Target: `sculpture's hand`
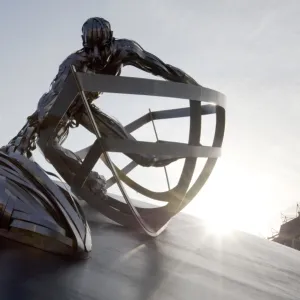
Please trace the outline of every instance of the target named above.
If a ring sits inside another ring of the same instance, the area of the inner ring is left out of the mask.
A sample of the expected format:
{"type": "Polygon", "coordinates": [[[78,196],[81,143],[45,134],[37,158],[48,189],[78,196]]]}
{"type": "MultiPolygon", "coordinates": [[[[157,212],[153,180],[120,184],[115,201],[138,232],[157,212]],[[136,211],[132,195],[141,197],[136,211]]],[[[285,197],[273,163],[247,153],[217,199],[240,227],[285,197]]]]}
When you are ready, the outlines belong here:
{"type": "Polygon", "coordinates": [[[18,133],[8,144],[1,148],[1,151],[3,151],[9,154],[9,153],[13,152],[17,152],[28,157],[29,157],[33,156],[31,152],[36,148],[36,140],[38,133],[39,129],[39,125],[37,117],[37,112],[35,112],[35,113],[28,117],[26,123],[23,127],[18,133]]]}

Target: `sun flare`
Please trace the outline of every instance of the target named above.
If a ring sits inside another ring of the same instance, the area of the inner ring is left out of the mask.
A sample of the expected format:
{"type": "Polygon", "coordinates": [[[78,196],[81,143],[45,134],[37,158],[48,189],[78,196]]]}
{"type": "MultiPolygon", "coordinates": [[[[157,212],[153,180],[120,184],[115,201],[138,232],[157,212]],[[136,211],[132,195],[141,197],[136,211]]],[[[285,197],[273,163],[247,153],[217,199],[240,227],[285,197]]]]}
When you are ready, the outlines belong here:
{"type": "Polygon", "coordinates": [[[229,223],[224,221],[225,220],[213,221],[206,221],[206,220],[204,221],[206,234],[215,236],[222,237],[232,235],[234,229],[229,223]]]}

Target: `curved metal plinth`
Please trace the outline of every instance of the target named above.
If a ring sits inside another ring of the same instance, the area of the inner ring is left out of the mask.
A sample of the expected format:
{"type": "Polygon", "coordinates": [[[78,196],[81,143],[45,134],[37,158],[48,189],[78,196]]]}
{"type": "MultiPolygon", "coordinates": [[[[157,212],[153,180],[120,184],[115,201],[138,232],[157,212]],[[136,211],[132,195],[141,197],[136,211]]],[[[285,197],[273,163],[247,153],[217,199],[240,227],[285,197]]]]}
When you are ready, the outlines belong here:
{"type": "Polygon", "coordinates": [[[47,175],[37,164],[18,154],[8,155],[0,152],[0,236],[47,251],[54,253],[81,257],[86,256],[91,249],[91,240],[90,231],[84,215],[76,200],[54,183],[47,175]]]}

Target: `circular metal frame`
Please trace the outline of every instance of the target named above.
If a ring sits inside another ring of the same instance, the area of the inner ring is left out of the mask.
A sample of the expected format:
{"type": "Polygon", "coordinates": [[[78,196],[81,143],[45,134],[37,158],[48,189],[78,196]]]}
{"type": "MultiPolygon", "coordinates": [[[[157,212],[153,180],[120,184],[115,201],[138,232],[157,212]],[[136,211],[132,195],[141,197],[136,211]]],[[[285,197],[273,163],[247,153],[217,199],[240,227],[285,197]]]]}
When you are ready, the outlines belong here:
{"type": "MultiPolygon", "coordinates": [[[[211,173],[221,152],[225,128],[225,96],[219,92],[199,86],[156,80],[77,73],[75,68],[67,80],[66,87],[58,97],[49,114],[49,118],[55,117],[59,121],[63,116],[72,102],[79,93],[81,97],[94,128],[97,138],[92,147],[85,149],[86,155],[81,169],[72,181],[68,183],[77,194],[102,213],[119,224],[141,229],[150,236],[156,236],[164,230],[171,218],[179,212],[196,196],[207,180],[211,173]],[[120,139],[103,138],[97,129],[85,95],[84,91],[97,91],[115,93],[132,94],[187,99],[189,100],[189,108],[170,110],[166,112],[157,112],[152,115],[148,114],[129,124],[126,129],[131,132],[156,118],[165,119],[169,117],[190,117],[190,124],[188,144],[170,142],[158,143],[143,142],[120,139]],[[134,181],[125,173],[134,167],[134,163],[121,170],[112,162],[107,152],[118,152],[126,154],[150,154],[158,156],[166,156],[176,158],[185,158],[183,169],[177,185],[169,191],[161,192],[153,192],[134,181]],[[82,176],[87,176],[102,154],[104,161],[114,175],[108,182],[110,186],[116,182],[126,203],[121,202],[109,196],[105,202],[81,187],[85,180],[82,176]],[[202,114],[215,113],[216,117],[216,124],[213,143],[211,147],[200,146],[202,114]],[[151,208],[139,208],[134,206],[124,187],[123,182],[137,192],[152,199],[167,202],[166,206],[151,208]],[[191,183],[195,170],[198,157],[206,157],[207,161],[193,185],[191,183]],[[210,104],[202,106],[202,101],[210,104]],[[64,104],[58,102],[63,100],[64,104]]],[[[45,145],[49,148],[50,137],[55,131],[57,124],[53,124],[41,133],[39,144],[42,150],[45,145]]]]}

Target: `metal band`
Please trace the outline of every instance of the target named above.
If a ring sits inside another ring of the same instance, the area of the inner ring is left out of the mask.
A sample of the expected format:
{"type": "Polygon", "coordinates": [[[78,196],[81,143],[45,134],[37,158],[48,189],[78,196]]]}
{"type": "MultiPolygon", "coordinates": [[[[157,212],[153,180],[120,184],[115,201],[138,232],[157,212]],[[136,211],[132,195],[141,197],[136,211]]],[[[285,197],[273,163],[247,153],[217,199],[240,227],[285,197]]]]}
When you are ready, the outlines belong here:
{"type": "Polygon", "coordinates": [[[136,228],[141,226],[146,233],[154,236],[159,234],[167,225],[169,220],[188,204],[199,191],[208,178],[214,166],[217,159],[221,154],[221,149],[225,126],[225,96],[219,92],[199,86],[156,80],[81,73],[72,73],[76,76],[75,80],[69,77],[66,85],[48,115],[54,116],[57,121],[51,124],[45,131],[41,131],[39,144],[41,148],[51,152],[51,134],[55,131],[59,121],[73,102],[77,94],[83,91],[131,94],[179,98],[189,100],[190,107],[164,111],[152,112],[152,118],[148,113],[124,128],[130,133],[152,120],[185,117],[190,117],[190,128],[188,144],[166,142],[162,143],[152,143],[129,140],[98,137],[93,146],[77,152],[81,157],[85,159],[81,169],[69,183],[72,187],[73,191],[106,216],[117,222],[126,226],[132,226],[136,228]],[[148,209],[134,207],[124,190],[122,193],[129,207],[115,199],[108,197],[108,201],[103,201],[80,186],[84,183],[86,177],[104,151],[140,154],[149,154],[164,158],[181,157],[185,159],[183,170],[177,185],[168,192],[154,192],[143,187],[131,179],[126,175],[137,165],[133,163],[121,170],[113,164],[113,177],[108,180],[109,186],[115,183],[122,187],[121,180],[138,192],[153,199],[168,202],[167,206],[148,209]],[[199,146],[201,133],[201,117],[208,114],[216,114],[216,126],[213,147],[199,146]],[[198,157],[208,158],[205,166],[195,183],[191,185],[198,157]],[[211,104],[205,106],[200,102],[206,102],[211,104]],[[60,108],[59,100],[64,103],[60,108]]]}
{"type": "Polygon", "coordinates": [[[84,91],[94,92],[99,91],[109,93],[134,94],[135,95],[148,95],[161,97],[176,98],[205,102],[220,106],[225,108],[225,101],[226,97],[221,93],[214,90],[199,86],[187,84],[158,80],[119,76],[114,76],[98,74],[87,74],[78,72],[77,76],[84,91]]]}

